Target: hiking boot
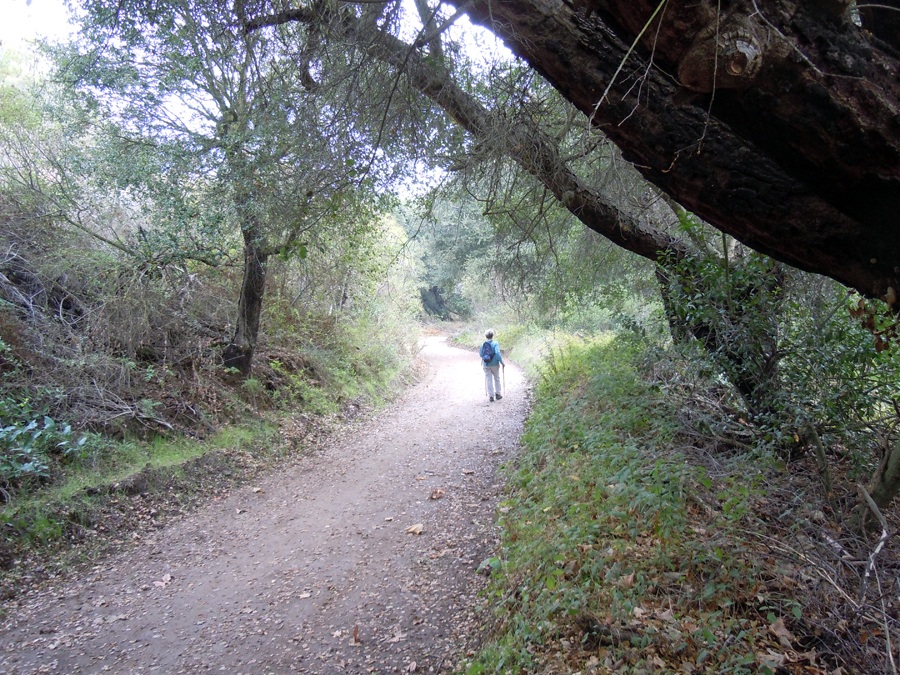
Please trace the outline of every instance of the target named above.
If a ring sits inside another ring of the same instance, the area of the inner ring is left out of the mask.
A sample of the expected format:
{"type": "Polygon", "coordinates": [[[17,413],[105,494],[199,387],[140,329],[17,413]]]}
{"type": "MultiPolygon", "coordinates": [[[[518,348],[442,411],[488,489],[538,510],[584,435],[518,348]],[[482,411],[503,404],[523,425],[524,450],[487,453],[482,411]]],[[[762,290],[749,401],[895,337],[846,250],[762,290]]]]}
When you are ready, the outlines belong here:
{"type": "Polygon", "coordinates": [[[490,402],[494,402],[494,396],[490,396],[489,399],[490,402]]]}
{"type": "Polygon", "coordinates": [[[497,395],[496,393],[496,400],[498,401],[502,399],[502,395],[498,393],[497,395]]]}

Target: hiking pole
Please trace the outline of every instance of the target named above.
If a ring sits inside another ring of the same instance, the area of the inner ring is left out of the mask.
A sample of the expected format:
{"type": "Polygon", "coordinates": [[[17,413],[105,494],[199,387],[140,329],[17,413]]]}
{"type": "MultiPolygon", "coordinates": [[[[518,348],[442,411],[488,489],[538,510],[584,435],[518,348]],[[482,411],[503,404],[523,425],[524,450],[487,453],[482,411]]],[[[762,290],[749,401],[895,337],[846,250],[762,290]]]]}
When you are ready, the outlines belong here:
{"type": "Polygon", "coordinates": [[[503,395],[505,396],[507,395],[507,391],[505,373],[505,363],[503,363],[503,370],[502,368],[503,376],[503,395]]]}

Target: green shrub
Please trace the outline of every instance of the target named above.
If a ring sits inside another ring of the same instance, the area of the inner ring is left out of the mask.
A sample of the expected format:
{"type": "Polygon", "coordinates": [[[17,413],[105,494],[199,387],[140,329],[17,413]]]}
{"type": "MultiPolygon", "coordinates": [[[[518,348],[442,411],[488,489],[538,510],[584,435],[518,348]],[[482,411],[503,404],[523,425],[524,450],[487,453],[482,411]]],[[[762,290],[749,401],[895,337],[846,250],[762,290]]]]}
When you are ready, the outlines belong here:
{"type": "Polygon", "coordinates": [[[49,416],[33,410],[28,400],[16,401],[10,398],[2,398],[0,402],[0,419],[2,423],[0,430],[0,480],[7,485],[14,485],[28,479],[45,479],[50,477],[52,462],[78,458],[89,439],[89,435],[76,435],[69,424],[61,424],[49,416]]]}

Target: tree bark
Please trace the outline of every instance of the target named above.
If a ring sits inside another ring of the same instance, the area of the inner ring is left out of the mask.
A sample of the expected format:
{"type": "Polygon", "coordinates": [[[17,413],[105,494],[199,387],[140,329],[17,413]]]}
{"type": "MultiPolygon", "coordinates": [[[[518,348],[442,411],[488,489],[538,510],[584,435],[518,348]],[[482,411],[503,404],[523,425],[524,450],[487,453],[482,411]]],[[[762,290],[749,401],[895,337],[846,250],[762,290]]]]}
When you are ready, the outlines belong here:
{"type": "MultiPolygon", "coordinates": [[[[879,510],[887,509],[900,492],[900,442],[893,442],[884,444],[882,459],[870,482],[870,497],[879,510]]],[[[850,529],[855,530],[865,530],[872,521],[869,518],[870,510],[865,501],[860,500],[850,517],[850,529]]]]}
{"type": "Polygon", "coordinates": [[[266,279],[267,254],[260,248],[257,234],[244,230],[244,256],[243,277],[238,306],[235,334],[223,353],[224,366],[236,368],[245,378],[251,374],[252,362],[259,333],[266,279]]]}
{"type": "Polygon", "coordinates": [[[885,450],[886,454],[878,470],[873,478],[870,494],[873,500],[880,509],[886,509],[900,491],[900,443],[894,443],[885,450]]]}
{"type": "Polygon", "coordinates": [[[676,308],[676,304],[672,296],[671,289],[672,280],[670,272],[661,264],[656,264],[655,269],[655,275],[671,337],[674,344],[684,345],[689,342],[691,336],[688,325],[679,315],[676,308]]]}
{"type": "Polygon", "coordinates": [[[251,374],[252,364],[259,333],[266,279],[266,271],[269,252],[265,245],[262,227],[257,213],[258,197],[254,192],[255,178],[253,168],[240,146],[240,142],[229,138],[231,120],[224,125],[222,131],[224,148],[234,194],[234,202],[244,242],[244,254],[243,273],[234,334],[232,339],[223,352],[224,367],[236,368],[245,378],[251,374]]]}
{"type": "Polygon", "coordinates": [[[900,51],[900,0],[880,0],[874,3],[864,3],[858,10],[864,28],[869,31],[875,36],[889,44],[896,51],[900,51]]]}
{"type": "Polygon", "coordinates": [[[870,296],[884,296],[889,288],[900,289],[900,230],[895,226],[900,204],[900,97],[897,51],[829,10],[829,3],[791,3],[780,0],[688,3],[624,0],[473,0],[470,17],[499,36],[609,136],[645,177],[685,207],[751,247],[797,267],[830,276],[870,296]]]}

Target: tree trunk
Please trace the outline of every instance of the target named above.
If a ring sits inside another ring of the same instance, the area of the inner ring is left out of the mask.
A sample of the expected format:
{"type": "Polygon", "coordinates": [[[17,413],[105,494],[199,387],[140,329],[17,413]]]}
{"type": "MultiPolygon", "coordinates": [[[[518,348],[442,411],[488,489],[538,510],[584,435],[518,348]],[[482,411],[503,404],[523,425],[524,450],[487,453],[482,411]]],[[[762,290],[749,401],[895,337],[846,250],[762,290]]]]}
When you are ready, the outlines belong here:
{"type": "Polygon", "coordinates": [[[827,275],[870,296],[893,296],[887,288],[900,289],[900,230],[895,226],[900,204],[900,62],[896,51],[838,15],[828,14],[828,3],[791,3],[780,0],[738,0],[734,2],[660,3],[656,0],[473,0],[470,17],[502,38],[511,50],[526,60],[609,136],[643,175],[693,213],[756,250],[806,270],[827,275]]]}
{"type": "MultiPolygon", "coordinates": [[[[900,442],[895,442],[891,444],[885,444],[882,460],[871,481],[870,496],[878,508],[884,512],[900,492],[900,442]]],[[[853,530],[864,530],[873,521],[869,518],[870,510],[865,500],[860,500],[849,519],[849,527],[853,530]]]]}
{"type": "Polygon", "coordinates": [[[690,338],[697,340],[716,363],[743,399],[749,415],[769,424],[779,415],[778,397],[783,388],[779,378],[778,325],[783,277],[776,269],[760,265],[758,259],[733,260],[731,273],[722,275],[711,274],[708,269],[720,263],[699,257],[674,263],[660,262],[656,274],[673,340],[680,343],[690,338]],[[698,307],[688,315],[685,304],[698,307]]]}
{"type": "Polygon", "coordinates": [[[241,226],[244,248],[243,276],[239,299],[234,336],[223,352],[224,367],[236,368],[245,378],[250,375],[259,333],[266,279],[267,260],[270,253],[264,248],[264,239],[261,226],[255,209],[259,207],[253,190],[254,180],[253,170],[237,143],[226,146],[226,156],[232,175],[235,206],[241,226]]]}
{"type": "Polygon", "coordinates": [[[245,234],[243,277],[239,300],[236,327],[233,338],[223,353],[224,366],[238,369],[244,377],[250,375],[253,356],[258,339],[265,287],[267,255],[261,250],[257,241],[245,234]]]}
{"type": "Polygon", "coordinates": [[[690,333],[687,325],[684,319],[680,317],[676,309],[673,297],[672,299],[670,274],[662,264],[657,264],[655,268],[655,274],[668,326],[673,343],[682,345],[687,343],[690,338],[690,333]]]}
{"type": "Polygon", "coordinates": [[[880,509],[886,509],[900,491],[900,441],[887,448],[885,456],[878,470],[873,478],[870,494],[873,500],[880,509]]]}

